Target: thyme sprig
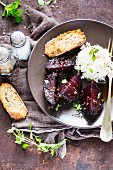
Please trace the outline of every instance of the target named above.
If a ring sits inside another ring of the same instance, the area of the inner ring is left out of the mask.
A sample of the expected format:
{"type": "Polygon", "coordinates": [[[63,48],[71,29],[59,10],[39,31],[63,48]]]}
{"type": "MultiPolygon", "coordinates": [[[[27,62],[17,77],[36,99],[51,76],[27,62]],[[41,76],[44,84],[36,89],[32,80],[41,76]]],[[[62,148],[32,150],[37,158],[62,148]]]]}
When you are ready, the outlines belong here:
{"type": "Polygon", "coordinates": [[[29,137],[26,137],[23,131],[24,130],[20,130],[16,128],[17,129],[13,128],[10,129],[6,132],[13,134],[15,137],[15,143],[21,145],[22,145],[23,150],[24,149],[26,149],[30,146],[31,146],[35,145],[38,151],[39,150],[43,152],[50,152],[50,153],[53,157],[55,150],[56,150],[60,148],[66,141],[66,139],[65,139],[62,141],[58,143],[52,144],[43,143],[41,138],[33,133],[32,128],[32,123],[30,123],[30,133],[29,137]]]}

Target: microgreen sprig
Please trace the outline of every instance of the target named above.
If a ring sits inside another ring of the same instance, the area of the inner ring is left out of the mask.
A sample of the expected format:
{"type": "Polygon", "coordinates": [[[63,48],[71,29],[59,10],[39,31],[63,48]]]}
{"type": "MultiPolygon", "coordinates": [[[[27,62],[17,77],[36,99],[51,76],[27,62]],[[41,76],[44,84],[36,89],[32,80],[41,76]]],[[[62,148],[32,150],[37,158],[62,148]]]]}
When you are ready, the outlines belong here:
{"type": "Polygon", "coordinates": [[[4,7],[4,12],[2,13],[2,17],[5,17],[6,18],[10,16],[14,17],[14,18],[16,22],[17,23],[21,23],[23,19],[22,15],[23,11],[22,9],[18,9],[21,2],[19,1],[21,0],[16,0],[12,3],[7,5],[5,4],[1,1],[0,0],[0,4],[4,7]]]}
{"type": "Polygon", "coordinates": [[[30,123],[30,134],[29,138],[25,136],[24,132],[22,131],[24,130],[20,130],[16,128],[17,129],[13,128],[10,129],[6,132],[13,134],[15,137],[15,143],[21,145],[22,145],[23,150],[24,149],[26,149],[30,146],[31,146],[35,145],[38,151],[39,150],[43,152],[51,152],[49,153],[53,156],[54,155],[54,151],[60,148],[66,141],[66,139],[65,139],[62,141],[58,143],[52,144],[43,143],[41,138],[33,133],[32,128],[32,126],[33,128],[32,123],[30,123]]]}
{"type": "Polygon", "coordinates": [[[89,53],[89,54],[92,58],[93,61],[97,60],[96,59],[95,53],[96,53],[100,50],[93,48],[92,48],[90,52],[89,53]]]}
{"type": "Polygon", "coordinates": [[[73,106],[77,111],[81,111],[82,109],[82,108],[81,104],[79,104],[75,102],[74,101],[73,106]]]}

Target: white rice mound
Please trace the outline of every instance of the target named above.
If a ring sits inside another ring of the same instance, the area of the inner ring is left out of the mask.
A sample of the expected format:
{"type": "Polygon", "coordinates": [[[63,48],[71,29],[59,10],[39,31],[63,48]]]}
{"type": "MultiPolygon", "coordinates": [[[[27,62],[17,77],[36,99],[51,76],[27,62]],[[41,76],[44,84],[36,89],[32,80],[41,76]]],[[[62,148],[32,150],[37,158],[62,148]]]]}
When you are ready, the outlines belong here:
{"type": "Polygon", "coordinates": [[[113,62],[111,60],[110,54],[107,49],[100,47],[102,46],[96,45],[91,46],[90,43],[86,43],[86,45],[84,45],[81,47],[81,51],[78,54],[76,59],[76,63],[75,68],[76,70],[80,70],[82,73],[82,79],[90,79],[95,81],[96,82],[101,81],[105,81],[106,76],[112,76],[113,78],[113,62]],[[90,52],[92,49],[92,48],[97,50],[98,52],[95,53],[95,59],[93,59],[90,53],[90,52]]]}

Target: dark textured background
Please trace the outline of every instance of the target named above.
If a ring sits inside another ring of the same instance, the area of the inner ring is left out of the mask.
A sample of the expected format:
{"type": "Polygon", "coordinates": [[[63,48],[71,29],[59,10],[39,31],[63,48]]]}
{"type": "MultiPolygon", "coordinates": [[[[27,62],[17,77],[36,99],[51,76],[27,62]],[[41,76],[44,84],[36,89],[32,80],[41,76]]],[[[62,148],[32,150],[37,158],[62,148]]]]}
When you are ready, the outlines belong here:
{"type": "MultiPolygon", "coordinates": [[[[62,161],[60,158],[52,157],[47,152],[46,154],[38,152],[35,148],[31,148],[25,151],[22,150],[20,146],[14,144],[14,137],[10,135],[5,132],[11,127],[11,120],[7,114],[3,111],[1,105],[0,107],[0,164],[0,170],[113,170],[113,141],[106,143],[103,142],[98,139],[90,139],[79,141],[71,142],[73,141],[68,141],[67,148],[67,152],[66,156],[62,161]]],[[[84,18],[88,19],[92,19],[101,21],[113,26],[113,0],[62,0],[58,0],[54,7],[49,7],[58,22],[64,22],[68,20],[84,18]]],[[[7,20],[3,20],[1,16],[3,9],[0,5],[0,33],[4,30],[7,32],[17,30],[21,30],[27,35],[29,35],[28,24],[28,20],[26,16],[24,16],[24,20],[22,24],[18,25],[14,23],[11,19],[7,20]]],[[[23,4],[27,4],[36,9],[37,4],[37,0],[21,0],[23,4]]],[[[5,1],[3,2],[13,2],[9,0],[5,1]]]]}

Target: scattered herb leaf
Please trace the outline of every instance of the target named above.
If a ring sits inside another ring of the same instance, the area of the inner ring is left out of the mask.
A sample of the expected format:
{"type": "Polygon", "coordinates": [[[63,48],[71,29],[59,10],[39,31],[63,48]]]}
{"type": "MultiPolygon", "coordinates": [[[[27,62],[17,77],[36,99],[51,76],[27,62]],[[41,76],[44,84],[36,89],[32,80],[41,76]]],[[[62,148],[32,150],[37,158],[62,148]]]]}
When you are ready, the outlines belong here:
{"type": "Polygon", "coordinates": [[[58,109],[63,105],[57,104],[56,108],[55,109],[56,111],[60,110],[58,109]]]}
{"type": "Polygon", "coordinates": [[[23,19],[22,15],[23,11],[22,9],[18,9],[21,2],[18,0],[16,0],[12,3],[7,5],[5,4],[1,1],[0,2],[1,5],[4,6],[4,12],[2,13],[2,17],[8,18],[7,17],[11,16],[15,18],[16,23],[21,23],[23,19]]]}
{"type": "Polygon", "coordinates": [[[73,103],[73,107],[78,111],[81,111],[82,109],[82,108],[81,104],[73,103]]]}
{"type": "Polygon", "coordinates": [[[89,78],[86,80],[89,82],[93,81],[89,78]]]}
{"type": "Polygon", "coordinates": [[[65,139],[62,141],[58,143],[52,144],[42,143],[42,141],[40,137],[36,135],[32,132],[32,123],[30,123],[30,133],[32,133],[32,137],[33,137],[35,138],[30,138],[26,137],[22,130],[12,128],[7,131],[8,133],[12,133],[15,137],[15,143],[23,146],[21,147],[24,149],[26,149],[30,146],[35,145],[37,149],[37,150],[41,150],[43,152],[51,152],[49,153],[53,156],[54,155],[54,151],[57,149],[59,149],[64,143],[65,145],[66,139],[65,139]]]}
{"type": "Polygon", "coordinates": [[[24,149],[28,149],[26,148],[30,145],[25,143],[23,145],[22,143],[22,148],[24,149]]]}

